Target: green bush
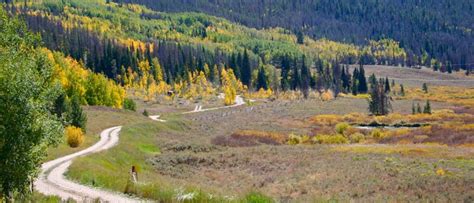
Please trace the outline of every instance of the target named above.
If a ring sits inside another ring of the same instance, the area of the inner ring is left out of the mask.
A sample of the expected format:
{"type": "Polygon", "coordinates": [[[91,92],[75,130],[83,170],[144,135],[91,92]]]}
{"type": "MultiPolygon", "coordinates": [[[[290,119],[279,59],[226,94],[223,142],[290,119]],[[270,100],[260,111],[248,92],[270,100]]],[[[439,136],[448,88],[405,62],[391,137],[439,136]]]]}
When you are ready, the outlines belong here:
{"type": "Polygon", "coordinates": [[[365,140],[365,138],[364,134],[360,133],[353,133],[355,134],[351,134],[349,137],[349,138],[352,144],[353,143],[359,143],[364,140],[365,140]]]}
{"type": "Polygon", "coordinates": [[[245,198],[245,202],[250,203],[269,203],[274,202],[273,199],[262,194],[257,192],[252,192],[248,194],[247,194],[245,198]]]}
{"type": "Polygon", "coordinates": [[[345,130],[349,128],[351,126],[347,123],[343,122],[342,123],[338,123],[335,128],[335,129],[338,134],[343,134],[345,130]]]}
{"type": "Polygon", "coordinates": [[[130,110],[132,111],[136,111],[136,105],[135,101],[131,100],[133,99],[126,98],[124,101],[124,109],[130,110]]]}
{"type": "Polygon", "coordinates": [[[149,112],[145,109],[143,112],[143,115],[147,117],[149,116],[149,112]]]}
{"type": "Polygon", "coordinates": [[[347,138],[340,134],[336,134],[338,135],[318,135],[313,138],[313,142],[315,143],[324,144],[344,144],[349,143],[349,140],[347,138]]]}

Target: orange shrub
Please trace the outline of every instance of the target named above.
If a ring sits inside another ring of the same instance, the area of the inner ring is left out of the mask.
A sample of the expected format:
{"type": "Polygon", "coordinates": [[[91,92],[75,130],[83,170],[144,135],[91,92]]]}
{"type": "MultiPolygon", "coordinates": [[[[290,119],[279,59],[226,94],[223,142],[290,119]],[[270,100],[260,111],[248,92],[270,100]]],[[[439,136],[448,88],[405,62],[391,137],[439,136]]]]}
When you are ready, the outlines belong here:
{"type": "Polygon", "coordinates": [[[324,101],[329,101],[334,99],[334,93],[330,90],[328,90],[324,92],[321,95],[321,100],[324,101]]]}

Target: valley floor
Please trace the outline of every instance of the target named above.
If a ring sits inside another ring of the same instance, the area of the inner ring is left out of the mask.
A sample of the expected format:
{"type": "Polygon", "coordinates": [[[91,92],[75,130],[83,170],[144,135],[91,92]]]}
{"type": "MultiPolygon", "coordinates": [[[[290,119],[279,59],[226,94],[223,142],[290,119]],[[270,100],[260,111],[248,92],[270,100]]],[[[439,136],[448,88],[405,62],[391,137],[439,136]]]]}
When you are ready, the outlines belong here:
{"type": "MultiPolygon", "coordinates": [[[[356,144],[304,144],[290,145],[287,141],[288,135],[293,134],[315,136],[321,128],[313,119],[318,115],[346,116],[350,114],[367,112],[367,102],[364,98],[344,97],[328,102],[317,99],[305,100],[279,100],[271,101],[261,100],[249,105],[181,115],[180,113],[194,110],[196,104],[154,104],[140,103],[138,112],[117,111],[106,108],[88,107],[90,134],[96,134],[97,130],[119,125],[123,125],[118,146],[108,151],[74,160],[66,177],[87,185],[105,188],[143,198],[166,202],[189,200],[200,202],[242,201],[249,202],[272,200],[283,202],[300,202],[333,200],[380,201],[474,201],[474,140],[470,134],[462,145],[441,143],[388,141],[369,141],[356,144]],[[152,115],[159,115],[168,122],[159,122],[140,115],[144,108],[152,115]],[[138,184],[131,183],[129,172],[132,165],[138,168],[138,184]]],[[[474,124],[472,106],[436,101],[431,103],[434,110],[451,109],[452,114],[464,119],[462,124],[469,127],[474,124]]],[[[413,101],[425,102],[408,98],[400,98],[393,101],[394,112],[410,116],[413,101]]],[[[467,97],[467,104],[473,98],[467,97]]],[[[92,136],[86,139],[98,140],[92,136]]]]}

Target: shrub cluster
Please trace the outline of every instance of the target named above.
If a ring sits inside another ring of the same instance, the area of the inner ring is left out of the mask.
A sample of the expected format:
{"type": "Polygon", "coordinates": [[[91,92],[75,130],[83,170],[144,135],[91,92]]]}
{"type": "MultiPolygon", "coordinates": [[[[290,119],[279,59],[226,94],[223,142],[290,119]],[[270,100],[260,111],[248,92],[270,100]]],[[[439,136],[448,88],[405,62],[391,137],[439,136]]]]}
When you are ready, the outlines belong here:
{"type": "Polygon", "coordinates": [[[65,131],[67,139],[67,142],[70,147],[75,148],[79,147],[84,141],[84,135],[81,129],[73,126],[70,126],[66,127],[65,131]]]}

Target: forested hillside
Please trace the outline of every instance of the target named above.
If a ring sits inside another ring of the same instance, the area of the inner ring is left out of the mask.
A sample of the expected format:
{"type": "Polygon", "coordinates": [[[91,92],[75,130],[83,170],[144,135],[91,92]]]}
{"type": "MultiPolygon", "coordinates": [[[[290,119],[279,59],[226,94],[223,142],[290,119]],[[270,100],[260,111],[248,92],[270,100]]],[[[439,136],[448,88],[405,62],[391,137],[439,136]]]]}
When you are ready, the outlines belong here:
{"type": "Polygon", "coordinates": [[[219,87],[222,70],[230,68],[238,80],[251,90],[263,89],[284,90],[308,89],[310,85],[318,90],[332,88],[340,82],[342,68],[338,67],[333,74],[333,68],[342,63],[386,64],[411,66],[419,63],[392,39],[371,40],[367,45],[359,46],[348,43],[341,43],[325,39],[315,39],[280,28],[258,30],[233,23],[224,19],[197,13],[166,13],[153,11],[143,6],[132,4],[118,4],[109,1],[95,0],[75,0],[61,1],[45,0],[43,1],[20,1],[11,3],[6,6],[10,13],[23,15],[29,28],[41,35],[44,43],[49,49],[60,51],[77,60],[95,72],[103,73],[124,86],[140,90],[140,95],[150,98],[154,95],[173,90],[189,96],[193,90],[193,82],[202,72],[206,80],[219,87]],[[316,82],[322,79],[326,82],[316,82]]]}
{"type": "Polygon", "coordinates": [[[212,15],[224,17],[232,21],[255,28],[284,27],[297,33],[301,31],[314,38],[327,38],[333,40],[358,44],[367,44],[366,39],[379,39],[387,37],[400,42],[402,47],[406,49],[410,55],[423,56],[417,60],[427,65],[431,64],[429,58],[435,58],[447,63],[452,63],[464,68],[474,62],[474,2],[470,0],[426,0],[422,1],[416,0],[302,0],[295,1],[289,0],[263,0],[259,1],[249,0],[212,0],[114,0],[118,2],[138,3],[159,11],[174,12],[192,11],[206,13],[212,15]]]}

